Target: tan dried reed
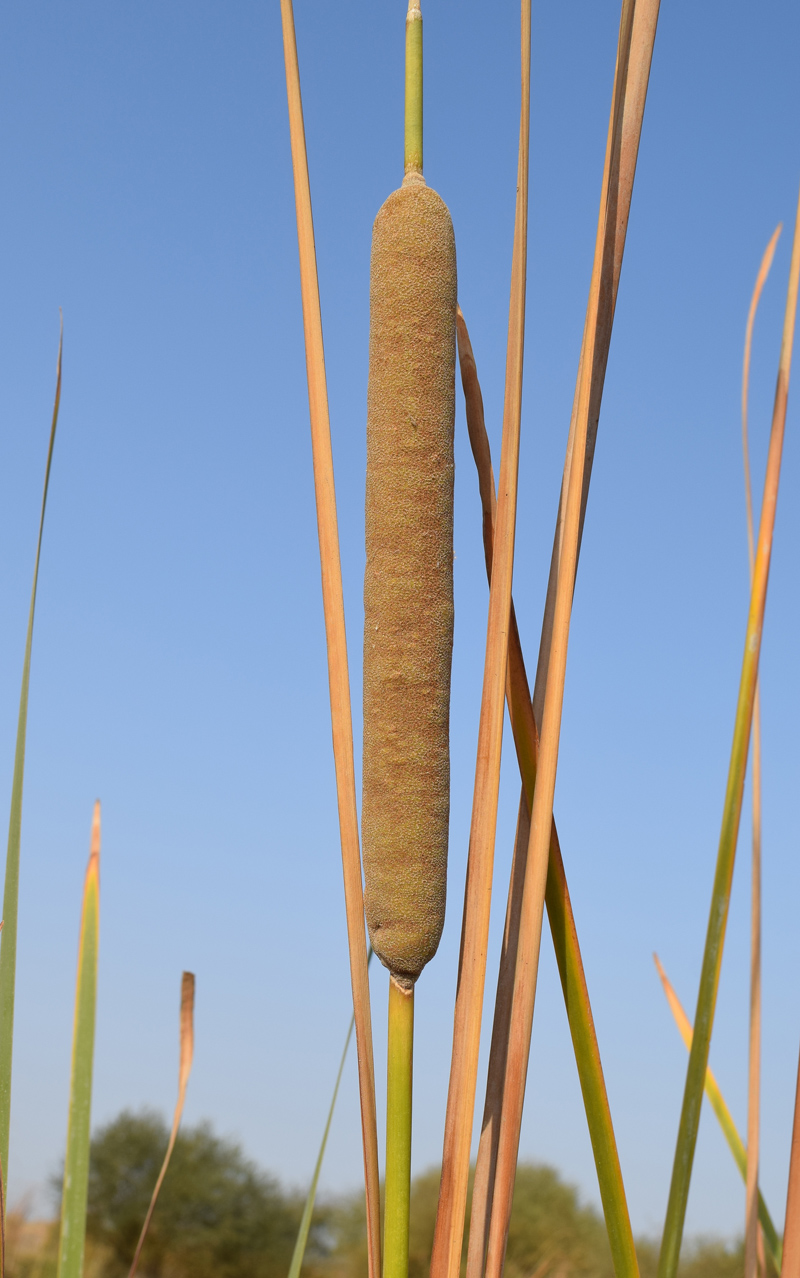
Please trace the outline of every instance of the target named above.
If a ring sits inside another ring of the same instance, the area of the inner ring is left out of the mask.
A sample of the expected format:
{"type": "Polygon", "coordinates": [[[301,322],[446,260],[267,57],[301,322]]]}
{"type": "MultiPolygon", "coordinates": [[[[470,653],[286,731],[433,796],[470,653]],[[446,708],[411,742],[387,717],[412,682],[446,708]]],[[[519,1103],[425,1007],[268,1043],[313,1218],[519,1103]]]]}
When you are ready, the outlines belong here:
{"type": "Polygon", "coordinates": [[[431,1263],[431,1278],[457,1278],[460,1268],[466,1203],[486,965],[508,651],[508,622],[510,613],[516,515],[526,296],[530,95],[530,0],[521,0],[521,103],[514,241],[513,248],[501,458],[492,575],[462,931],[440,1189],[431,1263]]]}
{"type": "MultiPolygon", "coordinates": [[[[553,549],[556,566],[552,625],[545,624],[537,678],[543,687],[542,733],[520,919],[520,937],[515,969],[493,1197],[487,1245],[486,1274],[498,1278],[503,1267],[513,1191],[533,1015],[550,840],[571,608],[588,483],[585,459],[593,453],[590,419],[596,432],[633,178],[659,5],[623,1],[611,115],[593,271],[562,494],[563,524],[553,549]],[[633,142],[625,149],[626,167],[622,169],[623,139],[633,142]],[[631,98],[626,91],[631,76],[631,98]]],[[[638,1273],[635,1252],[625,1247],[616,1258],[625,1273],[638,1273]]]]}
{"type": "MultiPolygon", "coordinates": [[[[502,1103],[508,1024],[519,935],[519,921],[539,744],[513,601],[511,607],[507,690],[507,701],[523,786],[497,988],[485,1104],[473,1185],[466,1278],[482,1273],[488,1227],[502,1103]]],[[[612,1253],[618,1270],[630,1265],[635,1249],[589,997],[555,822],[552,826],[545,899],[596,1164],[612,1253]]],[[[483,516],[483,531],[487,573],[491,582],[495,494],[489,442],[475,360],[464,317],[458,310],[458,346],[470,442],[477,469],[483,516]]]]}
{"type": "Polygon", "coordinates": [[[799,1061],[792,1137],[789,1174],[783,1243],[783,1257],[780,1278],[800,1278],[800,1063],[799,1061]]]}
{"type": "Polygon", "coordinates": [[[355,1020],[365,1179],[369,1278],[381,1278],[380,1192],[372,1033],[356,798],[351,706],[339,543],[317,268],[297,51],[292,0],[281,0],[281,10],[297,224],[313,461],[328,663],[329,683],[352,992],[355,1020]]]}
{"type": "Polygon", "coordinates": [[[151,1198],[129,1272],[129,1278],[134,1278],[159,1194],[171,1159],[177,1137],[185,1102],[186,1091],[193,1061],[194,1043],[194,1019],[195,977],[193,973],[183,971],[181,984],[180,1021],[179,1072],[178,1094],[167,1149],[151,1198]]]}

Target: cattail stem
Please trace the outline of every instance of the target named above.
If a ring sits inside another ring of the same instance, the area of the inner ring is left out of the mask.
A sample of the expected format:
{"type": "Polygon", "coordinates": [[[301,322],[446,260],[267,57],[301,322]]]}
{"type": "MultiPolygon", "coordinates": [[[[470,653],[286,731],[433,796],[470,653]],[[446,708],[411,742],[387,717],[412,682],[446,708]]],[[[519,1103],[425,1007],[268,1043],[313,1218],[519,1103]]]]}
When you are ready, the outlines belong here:
{"type": "Polygon", "coordinates": [[[406,24],[405,105],[405,139],[404,172],[421,172],[423,168],[423,62],[422,17],[418,0],[409,0],[406,24]]]}
{"type": "Polygon", "coordinates": [[[383,1278],[408,1278],[410,1189],[414,1002],[414,990],[401,987],[390,975],[389,987],[387,1119],[383,1278]]]}

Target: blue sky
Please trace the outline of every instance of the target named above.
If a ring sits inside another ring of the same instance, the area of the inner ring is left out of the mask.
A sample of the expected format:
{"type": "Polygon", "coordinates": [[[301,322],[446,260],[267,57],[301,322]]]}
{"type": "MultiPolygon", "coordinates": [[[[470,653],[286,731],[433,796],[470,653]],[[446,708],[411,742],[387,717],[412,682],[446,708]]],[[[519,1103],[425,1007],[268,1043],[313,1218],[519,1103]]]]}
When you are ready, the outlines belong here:
{"type": "MultiPolygon", "coordinates": [[[[310,1175],[348,1019],[349,994],[278,3],[8,3],[0,10],[0,574],[0,793],[7,812],[26,615],[54,379],[59,305],[65,321],[64,388],[45,539],[33,663],[24,821],[10,1199],[44,1183],[63,1152],[79,905],[94,797],[103,799],[102,936],[94,1118],[101,1123],[126,1106],[172,1109],[177,1071],[177,1006],[181,968],[197,972],[197,1048],[186,1119],[207,1118],[290,1184],[310,1175]]],[[[790,1],[663,0],[575,603],[556,810],[636,1230],[657,1232],[662,1223],[686,1060],[651,964],[657,948],[687,1007],[696,997],[748,601],[739,422],[740,365],[747,305],[761,253],[778,220],[786,227],[758,316],[750,420],[760,488],[800,167],[796,61],[800,14],[790,1]]],[[[529,289],[515,600],[528,662],[534,663],[593,246],[619,11],[609,0],[534,7],[529,289]]],[[[369,232],[377,208],[402,177],[403,4],[295,2],[320,272],[356,724],[359,712],[369,232]]],[[[457,242],[460,298],[472,335],[495,454],[499,443],[518,124],[518,7],[426,0],[426,175],[452,209],[457,242]]],[[[796,732],[800,462],[796,389],[791,401],[764,644],[764,1191],[774,1216],[782,1220],[800,1026],[796,732]]],[[[440,1156],[487,605],[477,491],[460,402],[457,420],[456,603],[450,899],[443,945],[417,987],[415,1167],[440,1156]]],[[[596,1202],[595,1176],[549,938],[546,932],[521,1155],[554,1163],[596,1202]]],[[[745,1123],[748,918],[747,823],[736,873],[712,1062],[739,1124],[745,1123]]],[[[743,1222],[743,1188],[710,1113],[703,1115],[687,1228],[735,1234],[743,1222]]],[[[361,1167],[354,1065],[350,1063],[322,1177],[327,1191],[357,1186],[361,1167]]],[[[519,785],[507,736],[497,840],[495,915],[488,992],[493,984],[519,785]]],[[[372,973],[380,1093],[384,1066],[385,972],[372,973]]]]}

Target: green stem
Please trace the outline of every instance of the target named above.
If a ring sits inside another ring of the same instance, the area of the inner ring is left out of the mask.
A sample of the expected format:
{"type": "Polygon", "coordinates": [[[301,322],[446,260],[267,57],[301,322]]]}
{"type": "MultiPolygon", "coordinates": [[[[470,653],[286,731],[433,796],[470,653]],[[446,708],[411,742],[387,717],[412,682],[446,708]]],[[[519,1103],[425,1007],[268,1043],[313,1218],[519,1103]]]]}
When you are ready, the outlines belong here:
{"type": "Polygon", "coordinates": [[[405,148],[404,167],[406,173],[413,172],[422,173],[423,165],[423,63],[422,18],[418,0],[409,0],[406,24],[405,110],[405,148]]]}
{"type": "Polygon", "coordinates": [[[402,988],[390,975],[389,989],[387,1119],[383,1278],[408,1278],[410,1196],[414,991],[402,988]]]}

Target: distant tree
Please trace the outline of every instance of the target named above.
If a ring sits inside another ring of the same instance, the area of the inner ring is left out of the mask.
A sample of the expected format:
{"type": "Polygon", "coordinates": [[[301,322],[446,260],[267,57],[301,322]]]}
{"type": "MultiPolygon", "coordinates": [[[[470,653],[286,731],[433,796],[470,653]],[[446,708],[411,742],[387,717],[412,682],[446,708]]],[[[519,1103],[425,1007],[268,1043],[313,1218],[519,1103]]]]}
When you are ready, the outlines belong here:
{"type": "MultiPolygon", "coordinates": [[[[206,1123],[180,1132],[159,1198],[140,1263],[141,1278],[274,1278],[286,1278],[303,1204],[283,1195],[276,1181],[256,1168],[235,1144],[218,1138],[206,1123]]],[[[103,1278],[124,1278],[128,1271],[168,1139],[167,1127],[157,1114],[125,1112],[95,1134],[92,1140],[87,1225],[88,1236],[108,1250],[103,1278]]]]}
{"type": "Polygon", "coordinates": [[[523,1164],[518,1167],[509,1232],[505,1273],[510,1278],[526,1278],[533,1274],[575,1278],[613,1278],[613,1267],[605,1226],[599,1213],[592,1206],[582,1206],[576,1189],[563,1181],[555,1170],[546,1166],[523,1164]]]}
{"type": "MultiPolygon", "coordinates": [[[[250,1163],[236,1144],[218,1138],[207,1124],[185,1129],[179,1136],[142,1256],[140,1278],[286,1278],[302,1210],[302,1199],[282,1192],[277,1182],[250,1163]]],[[[157,1114],[125,1112],[97,1132],[91,1144],[86,1278],[126,1278],[168,1139],[167,1127],[157,1114]]],[[[577,1191],[546,1165],[520,1164],[517,1172],[505,1267],[506,1278],[614,1278],[603,1216],[593,1207],[582,1204],[577,1191]]],[[[324,1204],[316,1211],[302,1278],[367,1278],[364,1196],[360,1190],[324,1204]]],[[[437,1167],[414,1178],[411,1195],[409,1278],[428,1277],[436,1216],[440,1173],[437,1167]]],[[[678,1278],[743,1278],[743,1246],[714,1240],[689,1240],[684,1249],[678,1278]]],[[[14,1241],[8,1278],[52,1278],[55,1261],[55,1234],[52,1230],[38,1254],[15,1255],[14,1241]]],[[[658,1241],[641,1239],[637,1241],[641,1278],[657,1278],[658,1241]]],[[[464,1274],[470,1206],[469,1199],[461,1270],[464,1274]]]]}
{"type": "MultiPolygon", "coordinates": [[[[592,1207],[581,1206],[576,1189],[564,1183],[552,1168],[522,1164],[518,1167],[505,1270],[507,1278],[604,1278],[613,1278],[613,1268],[603,1220],[592,1207]]],[[[341,1200],[331,1210],[327,1224],[332,1241],[330,1258],[325,1267],[330,1278],[367,1278],[363,1193],[341,1200]]],[[[438,1167],[416,1176],[412,1182],[409,1251],[409,1278],[428,1278],[434,1233],[440,1176],[438,1167]]],[[[465,1270],[470,1207],[468,1198],[461,1271],[465,1270]]]]}
{"type": "Polygon", "coordinates": [[[409,1278],[428,1278],[434,1236],[440,1179],[440,1169],[436,1167],[416,1176],[412,1182],[410,1205],[409,1278]]]}
{"type": "Polygon", "coordinates": [[[700,1238],[691,1240],[683,1253],[679,1272],[681,1278],[743,1278],[744,1270],[744,1241],[729,1244],[721,1240],[700,1238]]]}
{"type": "MultiPolygon", "coordinates": [[[[505,1264],[505,1278],[613,1278],[614,1270],[603,1217],[593,1206],[581,1204],[577,1189],[565,1182],[553,1168],[532,1164],[518,1165],[505,1264]]],[[[319,1263],[320,1278],[368,1278],[363,1193],[359,1191],[330,1205],[326,1225],[330,1243],[328,1259],[319,1263]]],[[[440,1175],[438,1167],[416,1176],[412,1181],[409,1260],[409,1278],[428,1278],[434,1232],[440,1175]]],[[[743,1278],[743,1244],[702,1238],[686,1242],[678,1278],[743,1278]]],[[[657,1278],[658,1242],[649,1238],[636,1240],[642,1278],[657,1278]]],[[[465,1272],[471,1202],[468,1198],[461,1273],[465,1272]]]]}
{"type": "MultiPolygon", "coordinates": [[[[744,1278],[744,1244],[742,1240],[727,1242],[719,1239],[699,1237],[686,1240],[682,1252],[678,1278],[744,1278]]],[[[637,1240],[637,1252],[639,1260],[641,1278],[657,1278],[659,1247],[655,1240],[637,1240]]],[[[768,1272],[772,1278],[775,1272],[768,1263],[768,1272]]]]}

